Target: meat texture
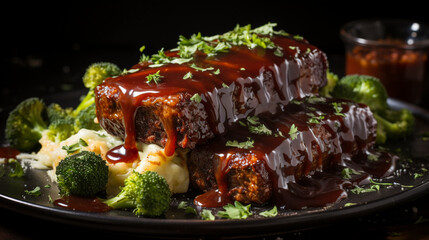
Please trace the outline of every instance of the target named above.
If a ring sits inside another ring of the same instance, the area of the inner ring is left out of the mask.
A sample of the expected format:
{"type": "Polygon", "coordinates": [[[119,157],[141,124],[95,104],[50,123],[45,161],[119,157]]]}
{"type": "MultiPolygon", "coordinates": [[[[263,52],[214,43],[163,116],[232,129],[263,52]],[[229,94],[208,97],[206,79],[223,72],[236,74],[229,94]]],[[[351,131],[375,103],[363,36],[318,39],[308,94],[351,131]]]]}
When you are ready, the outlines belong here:
{"type": "Polygon", "coordinates": [[[333,166],[343,166],[349,160],[359,153],[364,153],[374,145],[376,134],[376,122],[370,110],[367,106],[340,99],[333,99],[317,97],[309,97],[302,101],[294,101],[285,108],[283,112],[273,117],[260,116],[256,118],[250,118],[237,122],[234,129],[223,135],[218,136],[206,144],[193,150],[188,161],[191,185],[197,191],[209,193],[215,190],[220,194],[219,198],[225,198],[229,201],[237,200],[243,203],[262,204],[272,201],[278,205],[294,208],[313,204],[306,202],[317,192],[329,191],[333,198],[341,197],[343,193],[339,179],[328,180],[326,176],[315,174],[333,166]],[[301,181],[308,176],[314,176],[305,187],[297,187],[296,183],[301,181]],[[302,203],[293,203],[291,195],[299,196],[302,203]],[[329,184],[330,180],[334,185],[321,189],[321,185],[329,184]],[[313,184],[316,178],[324,179],[317,184],[313,184]],[[332,195],[333,190],[338,192],[332,195]]]}
{"type": "MultiPolygon", "coordinates": [[[[279,107],[287,105],[292,99],[299,99],[316,93],[318,89],[326,84],[327,59],[323,52],[305,40],[281,36],[271,36],[271,40],[282,49],[281,57],[274,49],[250,48],[243,46],[234,46],[226,52],[209,57],[201,53],[191,61],[181,64],[165,64],[159,67],[148,66],[147,62],[136,65],[127,74],[107,79],[95,89],[97,115],[100,125],[110,134],[124,138],[127,132],[134,135],[137,141],[148,143],[156,143],[174,150],[176,146],[183,148],[192,148],[207,141],[217,135],[225,133],[231,124],[250,115],[258,115],[266,112],[274,114],[280,111],[279,107]],[[160,80],[157,84],[147,82],[147,77],[154,74],[160,74],[160,80]],[[186,74],[189,78],[183,79],[186,74]]],[[[172,56],[177,53],[173,51],[166,53],[172,56]]]]}

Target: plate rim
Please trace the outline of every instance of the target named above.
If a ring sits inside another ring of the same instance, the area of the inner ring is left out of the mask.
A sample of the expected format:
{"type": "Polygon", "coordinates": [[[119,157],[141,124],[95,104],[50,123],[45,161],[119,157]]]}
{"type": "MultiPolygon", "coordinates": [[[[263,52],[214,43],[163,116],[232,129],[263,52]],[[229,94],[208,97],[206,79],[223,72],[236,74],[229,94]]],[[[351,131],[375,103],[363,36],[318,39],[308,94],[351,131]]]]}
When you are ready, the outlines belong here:
{"type": "MultiPolygon", "coordinates": [[[[269,232],[269,234],[283,233],[305,228],[315,223],[320,226],[323,221],[323,225],[329,224],[353,217],[360,217],[401,205],[412,200],[417,199],[429,193],[429,180],[410,189],[385,197],[362,204],[354,206],[319,211],[291,216],[279,216],[272,218],[252,218],[243,220],[221,219],[210,221],[199,219],[176,219],[150,218],[123,216],[111,216],[98,213],[92,213],[80,212],[42,205],[11,197],[4,194],[0,193],[0,206],[10,210],[34,217],[66,224],[90,228],[96,228],[116,232],[118,231],[132,234],[143,233],[147,235],[159,236],[159,235],[180,237],[209,235],[214,236],[228,235],[229,236],[247,236],[269,232]],[[245,226],[246,232],[241,231],[245,226]]],[[[387,103],[393,108],[407,108],[417,116],[429,122],[429,111],[420,107],[397,99],[389,98],[387,103]]]]}

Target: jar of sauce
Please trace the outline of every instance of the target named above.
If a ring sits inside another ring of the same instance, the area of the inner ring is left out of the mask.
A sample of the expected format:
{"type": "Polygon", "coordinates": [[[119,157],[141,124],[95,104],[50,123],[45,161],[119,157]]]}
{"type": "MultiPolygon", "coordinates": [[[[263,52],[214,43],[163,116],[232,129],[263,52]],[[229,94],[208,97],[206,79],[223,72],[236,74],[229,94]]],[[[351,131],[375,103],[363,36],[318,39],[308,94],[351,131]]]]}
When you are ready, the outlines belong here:
{"type": "Polygon", "coordinates": [[[424,93],[428,94],[429,74],[428,70],[429,30],[429,25],[421,23],[405,20],[385,19],[387,20],[360,20],[347,23],[341,28],[340,33],[341,37],[345,43],[346,49],[346,74],[361,74],[370,75],[379,78],[384,85],[388,93],[389,97],[399,99],[414,104],[421,104],[424,93]]]}

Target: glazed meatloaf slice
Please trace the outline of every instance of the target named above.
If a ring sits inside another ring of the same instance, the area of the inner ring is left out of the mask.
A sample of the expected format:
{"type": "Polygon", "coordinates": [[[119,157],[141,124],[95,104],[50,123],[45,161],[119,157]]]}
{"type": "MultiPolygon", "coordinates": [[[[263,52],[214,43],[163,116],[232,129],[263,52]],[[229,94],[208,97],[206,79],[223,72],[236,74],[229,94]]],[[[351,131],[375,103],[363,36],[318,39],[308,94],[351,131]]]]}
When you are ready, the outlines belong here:
{"type": "MultiPolygon", "coordinates": [[[[127,135],[134,135],[136,141],[147,143],[156,143],[165,147],[166,155],[171,155],[176,147],[192,149],[217,135],[225,133],[231,124],[250,115],[265,113],[276,114],[282,106],[286,106],[292,99],[299,99],[317,93],[319,88],[326,84],[327,59],[322,51],[301,38],[290,36],[266,35],[278,48],[268,48],[234,45],[226,51],[217,54],[213,56],[197,51],[193,59],[184,63],[169,62],[159,66],[151,62],[143,62],[135,66],[123,75],[107,79],[95,89],[97,117],[101,127],[111,134],[123,138],[127,135]]],[[[169,51],[164,54],[173,60],[177,55],[178,51],[169,51]]]]}
{"type": "MultiPolygon", "coordinates": [[[[188,166],[192,188],[199,192],[206,192],[195,199],[196,204],[208,207],[212,207],[236,200],[243,203],[262,204],[272,201],[277,205],[293,209],[311,206],[323,206],[345,197],[345,191],[343,186],[347,181],[327,175],[324,171],[329,168],[338,170],[338,166],[347,166],[352,165],[359,173],[368,167],[352,164],[354,158],[359,155],[364,155],[371,149],[375,142],[376,132],[376,122],[370,110],[367,106],[340,99],[334,99],[315,97],[311,97],[301,101],[294,101],[285,108],[283,112],[273,117],[261,116],[257,118],[253,117],[237,122],[235,129],[215,138],[208,143],[193,150],[188,161],[188,166]]],[[[385,172],[391,171],[390,163],[386,162],[385,172]]],[[[360,174],[361,179],[368,175],[360,174]]]]}

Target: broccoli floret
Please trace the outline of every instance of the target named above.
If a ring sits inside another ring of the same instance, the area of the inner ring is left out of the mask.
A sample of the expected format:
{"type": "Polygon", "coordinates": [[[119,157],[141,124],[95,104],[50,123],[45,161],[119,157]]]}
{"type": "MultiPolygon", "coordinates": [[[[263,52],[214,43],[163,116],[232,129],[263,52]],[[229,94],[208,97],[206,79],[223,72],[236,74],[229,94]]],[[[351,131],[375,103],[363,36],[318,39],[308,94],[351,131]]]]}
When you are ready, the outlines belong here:
{"type": "Polygon", "coordinates": [[[83,128],[93,130],[100,130],[101,128],[99,124],[94,121],[96,117],[96,111],[95,104],[93,104],[88,107],[87,108],[80,111],[75,120],[75,127],[76,131],[83,128]]]}
{"type": "Polygon", "coordinates": [[[53,120],[49,125],[47,133],[46,133],[49,139],[50,140],[54,142],[60,142],[68,138],[77,132],[74,126],[75,122],[75,118],[71,116],[66,116],[63,118],[58,118],[53,120]]]}
{"type": "Polygon", "coordinates": [[[98,62],[91,64],[87,69],[83,77],[83,82],[86,88],[93,89],[104,81],[106,78],[115,76],[119,75],[122,72],[120,68],[116,65],[112,63],[108,62],[98,62]]]}
{"type": "Polygon", "coordinates": [[[171,193],[166,179],[155,172],[151,171],[146,171],[141,174],[137,172],[133,172],[130,176],[125,179],[124,186],[118,195],[105,201],[106,204],[114,209],[133,209],[133,212],[137,215],[142,215],[151,217],[160,216],[169,208],[171,200],[171,193]]]}
{"type": "Polygon", "coordinates": [[[37,98],[28,98],[16,106],[9,114],[6,122],[5,135],[6,139],[12,147],[22,151],[30,151],[40,147],[39,140],[42,136],[42,132],[47,129],[48,123],[45,116],[46,114],[46,105],[41,99],[37,98]]]}
{"type": "Polygon", "coordinates": [[[89,151],[82,151],[78,153],[68,156],[61,161],[56,168],[58,187],[61,195],[75,195],[87,197],[94,196],[98,193],[102,192],[105,190],[108,179],[108,167],[105,160],[102,159],[101,156],[89,151]]]}
{"type": "Polygon", "coordinates": [[[386,109],[385,111],[378,113],[374,113],[374,116],[377,122],[377,135],[376,142],[381,144],[386,142],[388,140],[402,140],[412,133],[414,125],[415,119],[411,112],[406,109],[396,110],[386,109]]]}
{"type": "Polygon", "coordinates": [[[89,91],[87,95],[83,98],[81,102],[74,111],[74,114],[78,116],[79,112],[95,103],[94,98],[94,91],[95,87],[102,83],[106,78],[116,76],[121,74],[121,69],[116,65],[112,63],[108,62],[97,62],[90,65],[87,69],[82,79],[85,86],[89,91]]]}
{"type": "Polygon", "coordinates": [[[377,122],[377,135],[376,142],[379,144],[383,144],[390,140],[404,139],[405,138],[412,133],[414,126],[414,117],[410,111],[406,109],[396,110],[391,109],[388,105],[387,102],[388,95],[386,90],[378,78],[365,75],[349,75],[340,79],[332,92],[333,97],[345,98],[357,102],[365,104],[371,109],[377,122]]]}
{"type": "Polygon", "coordinates": [[[324,87],[319,90],[320,95],[326,97],[332,97],[331,94],[334,89],[336,85],[339,80],[339,76],[329,71],[327,73],[327,83],[324,87]]]}
{"type": "Polygon", "coordinates": [[[49,121],[49,122],[53,122],[59,119],[63,119],[72,115],[73,109],[71,108],[62,108],[59,104],[55,103],[51,103],[47,108],[47,114],[49,121]]]}
{"type": "Polygon", "coordinates": [[[383,111],[388,108],[387,100],[388,96],[386,90],[383,85],[379,80],[379,79],[371,76],[363,75],[347,75],[338,81],[332,93],[332,97],[342,97],[351,99],[356,102],[363,103],[369,106],[373,112],[383,111]]]}

